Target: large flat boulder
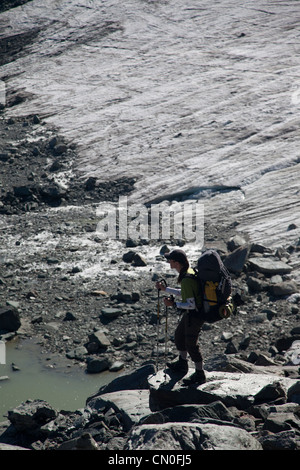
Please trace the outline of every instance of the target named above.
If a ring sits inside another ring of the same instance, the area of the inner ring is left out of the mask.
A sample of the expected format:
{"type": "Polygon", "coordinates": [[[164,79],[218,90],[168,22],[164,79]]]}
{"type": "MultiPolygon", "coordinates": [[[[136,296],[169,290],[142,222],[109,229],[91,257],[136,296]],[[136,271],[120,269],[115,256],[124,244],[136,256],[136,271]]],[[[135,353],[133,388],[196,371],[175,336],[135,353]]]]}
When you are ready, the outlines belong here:
{"type": "Polygon", "coordinates": [[[174,451],[179,450],[185,450],[189,451],[196,450],[262,450],[261,444],[245,430],[228,425],[209,424],[197,423],[189,423],[171,423],[142,425],[132,429],[126,446],[127,450],[170,450],[174,451]]]}
{"type": "Polygon", "coordinates": [[[176,381],[176,378],[165,371],[160,371],[149,378],[150,398],[150,410],[157,411],[173,406],[185,404],[207,404],[216,401],[220,401],[227,406],[234,406],[240,409],[245,409],[257,402],[263,398],[271,400],[280,397],[284,400],[300,403],[300,381],[281,376],[253,373],[235,373],[218,371],[206,372],[207,382],[197,387],[196,385],[188,387],[183,385],[182,380],[176,381]],[[262,392],[268,388],[272,390],[265,394],[262,392]]]}
{"type": "Polygon", "coordinates": [[[275,258],[269,257],[258,257],[256,258],[249,258],[249,262],[252,267],[259,272],[272,275],[279,274],[287,274],[292,271],[292,267],[286,263],[280,260],[276,260],[275,258]]]}

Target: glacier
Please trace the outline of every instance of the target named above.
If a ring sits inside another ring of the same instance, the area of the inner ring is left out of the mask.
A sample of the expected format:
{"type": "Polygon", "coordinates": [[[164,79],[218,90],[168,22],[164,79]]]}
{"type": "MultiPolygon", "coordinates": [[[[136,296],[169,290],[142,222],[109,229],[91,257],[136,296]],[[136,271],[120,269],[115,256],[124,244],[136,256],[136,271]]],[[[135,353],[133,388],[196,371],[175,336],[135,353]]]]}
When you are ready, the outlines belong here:
{"type": "Polygon", "coordinates": [[[10,116],[37,114],[50,126],[54,126],[70,142],[76,144],[79,156],[73,167],[79,180],[94,176],[100,181],[115,180],[125,175],[136,178],[135,188],[128,200],[145,204],[157,201],[200,200],[205,204],[205,222],[223,225],[236,223],[238,231],[249,234],[250,240],[276,246],[296,241],[300,234],[299,214],[300,204],[299,172],[300,168],[299,138],[300,108],[299,2],[295,0],[284,1],[192,0],[122,0],[33,0],[0,15],[0,39],[30,33],[35,36],[14,59],[1,67],[0,81],[4,82],[8,93],[12,90],[24,91],[28,99],[7,110],[10,116]],[[287,230],[292,223],[296,228],[287,230]]]}

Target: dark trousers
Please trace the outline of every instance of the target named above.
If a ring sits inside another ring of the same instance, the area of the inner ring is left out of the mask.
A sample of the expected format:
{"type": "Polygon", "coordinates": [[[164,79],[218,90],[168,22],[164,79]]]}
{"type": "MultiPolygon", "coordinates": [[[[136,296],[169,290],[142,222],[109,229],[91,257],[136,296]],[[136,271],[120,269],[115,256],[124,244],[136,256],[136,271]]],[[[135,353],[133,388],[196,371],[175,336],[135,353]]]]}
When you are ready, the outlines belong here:
{"type": "Polygon", "coordinates": [[[203,360],[202,354],[198,343],[198,339],[201,328],[204,322],[200,317],[200,313],[194,310],[192,311],[185,311],[175,331],[175,344],[178,351],[187,351],[191,358],[193,362],[202,362],[203,360]]]}

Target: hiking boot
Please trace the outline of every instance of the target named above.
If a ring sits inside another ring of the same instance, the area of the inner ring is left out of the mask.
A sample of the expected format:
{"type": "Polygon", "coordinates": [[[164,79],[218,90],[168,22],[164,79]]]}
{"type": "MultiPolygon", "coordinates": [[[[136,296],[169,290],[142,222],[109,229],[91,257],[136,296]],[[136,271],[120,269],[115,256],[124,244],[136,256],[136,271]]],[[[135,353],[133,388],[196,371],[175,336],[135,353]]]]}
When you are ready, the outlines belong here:
{"type": "Polygon", "coordinates": [[[179,359],[176,361],[169,363],[167,363],[167,367],[174,372],[178,372],[186,374],[188,371],[188,361],[183,359],[179,356],[179,359]]]}
{"type": "Polygon", "coordinates": [[[198,385],[202,384],[206,382],[206,379],[205,374],[203,370],[197,370],[188,378],[183,380],[184,384],[187,385],[197,384],[198,385]]]}

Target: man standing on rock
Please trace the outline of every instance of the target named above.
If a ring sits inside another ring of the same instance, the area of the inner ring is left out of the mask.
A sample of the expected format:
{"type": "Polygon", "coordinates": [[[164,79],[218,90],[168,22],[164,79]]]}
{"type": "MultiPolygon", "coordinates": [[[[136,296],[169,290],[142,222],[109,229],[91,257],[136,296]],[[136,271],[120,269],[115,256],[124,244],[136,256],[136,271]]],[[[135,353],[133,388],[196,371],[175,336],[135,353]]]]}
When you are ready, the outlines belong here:
{"type": "Polygon", "coordinates": [[[194,274],[194,270],[189,267],[189,262],[184,250],[176,249],[166,254],[165,256],[169,262],[171,268],[176,270],[179,274],[178,281],[180,288],[176,289],[165,286],[163,282],[156,282],[156,288],[172,295],[181,296],[181,301],[175,302],[170,298],[165,298],[164,302],[166,306],[175,306],[184,312],[175,332],[175,343],[176,347],[179,352],[179,357],[177,361],[166,364],[172,371],[186,374],[188,371],[188,353],[195,364],[195,371],[188,379],[184,379],[185,385],[204,383],[206,380],[203,368],[203,357],[198,342],[199,333],[204,322],[201,318],[200,311],[202,301],[197,280],[188,274],[194,274]]]}

